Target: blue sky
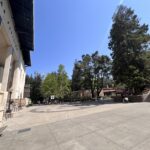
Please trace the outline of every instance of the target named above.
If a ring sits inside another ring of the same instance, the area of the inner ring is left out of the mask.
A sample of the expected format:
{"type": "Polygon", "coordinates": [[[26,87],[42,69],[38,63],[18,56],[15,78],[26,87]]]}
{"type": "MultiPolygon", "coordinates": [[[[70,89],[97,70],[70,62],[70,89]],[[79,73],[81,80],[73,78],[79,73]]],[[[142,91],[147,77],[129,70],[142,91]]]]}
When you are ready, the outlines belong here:
{"type": "Polygon", "coordinates": [[[80,59],[82,55],[88,53],[90,54],[95,51],[98,50],[100,54],[104,54],[109,55],[110,51],[108,48],[108,37],[111,23],[111,19],[114,12],[117,6],[120,2],[135,9],[135,13],[141,18],[141,23],[146,22],[144,23],[150,24],[150,1],[148,0],[87,0],[35,0],[35,13],[34,11],[35,21],[34,29],[35,35],[35,46],[34,51],[31,55],[32,63],[32,67],[26,69],[28,74],[33,74],[34,72],[38,72],[44,75],[49,72],[56,71],[59,64],[64,64],[69,77],[71,77],[73,68],[74,61],[80,59]]]}

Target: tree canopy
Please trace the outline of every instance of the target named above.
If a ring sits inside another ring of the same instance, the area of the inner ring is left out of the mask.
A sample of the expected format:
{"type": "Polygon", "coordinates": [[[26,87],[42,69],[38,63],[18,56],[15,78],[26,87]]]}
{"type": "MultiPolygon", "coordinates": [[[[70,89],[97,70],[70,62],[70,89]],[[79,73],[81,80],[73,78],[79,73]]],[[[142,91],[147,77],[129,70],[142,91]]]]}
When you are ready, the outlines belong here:
{"type": "Polygon", "coordinates": [[[30,97],[33,103],[35,103],[35,104],[39,102],[37,101],[42,101],[43,99],[43,95],[41,91],[41,86],[43,78],[43,76],[42,75],[38,73],[34,73],[34,76],[30,75],[32,76],[27,75],[26,78],[26,84],[30,84],[30,97]]]}
{"type": "Polygon", "coordinates": [[[53,95],[57,98],[63,99],[61,98],[64,98],[68,93],[69,95],[70,89],[70,82],[68,78],[67,74],[63,65],[59,65],[58,71],[57,72],[53,72],[48,74],[47,75],[44,80],[42,84],[42,91],[45,97],[49,97],[53,95]]]}
{"type": "Polygon", "coordinates": [[[138,93],[143,89],[147,82],[147,77],[146,73],[147,71],[145,65],[145,61],[143,55],[147,50],[149,46],[150,39],[150,35],[148,33],[148,25],[144,24],[140,24],[140,21],[138,17],[131,8],[127,8],[126,6],[121,5],[118,9],[118,11],[114,14],[113,19],[113,23],[112,28],[110,32],[110,37],[109,47],[112,51],[112,57],[113,61],[112,66],[112,71],[113,77],[116,83],[122,83],[126,85],[133,93],[138,93]]]}
{"type": "Polygon", "coordinates": [[[95,89],[96,91],[96,96],[98,97],[100,92],[105,85],[104,82],[105,84],[107,80],[110,76],[111,70],[111,61],[109,57],[104,55],[99,55],[98,51],[97,51],[90,55],[89,54],[83,55],[82,56],[82,60],[78,61],[75,62],[73,71],[72,80],[72,89],[73,91],[85,89],[90,89],[91,91],[92,97],[95,97],[95,89]]]}

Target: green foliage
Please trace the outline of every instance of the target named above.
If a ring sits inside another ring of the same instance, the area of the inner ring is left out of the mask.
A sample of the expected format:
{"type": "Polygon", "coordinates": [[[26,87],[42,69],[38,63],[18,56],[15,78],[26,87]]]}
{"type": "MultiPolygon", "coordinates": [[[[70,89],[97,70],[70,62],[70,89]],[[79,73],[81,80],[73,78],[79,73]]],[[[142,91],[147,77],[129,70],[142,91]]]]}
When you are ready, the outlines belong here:
{"type": "Polygon", "coordinates": [[[71,87],[72,91],[78,91],[82,89],[82,73],[81,62],[79,61],[75,61],[75,64],[74,65],[72,78],[71,87]]]}
{"type": "Polygon", "coordinates": [[[112,28],[110,32],[110,38],[109,47],[112,51],[112,60],[113,58],[112,71],[113,77],[115,81],[118,85],[118,83],[124,84],[135,93],[139,93],[144,87],[147,83],[147,70],[145,66],[145,61],[143,57],[142,58],[143,55],[146,51],[149,45],[150,37],[150,35],[146,32],[148,32],[148,25],[145,24],[141,25],[137,16],[131,8],[128,8],[124,6],[120,6],[117,13],[113,16],[113,23],[112,28]]]}
{"type": "Polygon", "coordinates": [[[30,76],[27,75],[26,78],[26,84],[30,84],[30,97],[32,101],[32,103],[36,104],[37,103],[39,102],[37,101],[42,101],[43,99],[43,95],[41,91],[41,86],[43,77],[38,73],[35,73],[33,77],[32,75],[30,76]]]}
{"type": "Polygon", "coordinates": [[[43,93],[45,97],[50,97],[51,95],[55,95],[55,97],[63,99],[61,98],[63,98],[70,93],[70,82],[68,78],[67,73],[66,73],[63,65],[59,65],[58,71],[56,72],[51,73],[47,74],[47,75],[44,80],[42,84],[42,88],[41,88],[43,93]]]}
{"type": "Polygon", "coordinates": [[[109,83],[107,82],[111,80],[109,80],[111,73],[111,61],[109,57],[104,55],[100,56],[97,51],[91,56],[92,58],[93,70],[94,84],[95,89],[96,87],[97,95],[98,98],[99,94],[104,86],[106,87],[109,83]]]}
{"type": "Polygon", "coordinates": [[[68,78],[67,74],[63,65],[59,65],[58,74],[57,72],[57,76],[58,80],[57,78],[58,90],[57,97],[62,98],[63,98],[70,93],[70,82],[68,78]]]}
{"type": "Polygon", "coordinates": [[[51,73],[47,74],[47,75],[42,84],[42,88],[41,88],[43,93],[45,97],[50,97],[52,95],[56,95],[58,90],[57,87],[58,89],[57,80],[57,74],[55,72],[51,73]]]}
{"type": "Polygon", "coordinates": [[[107,80],[110,76],[111,64],[111,62],[108,56],[102,55],[101,57],[98,52],[97,50],[96,52],[91,55],[87,54],[86,55],[82,55],[82,60],[80,61],[76,61],[74,65],[73,73],[72,78],[72,90],[75,91],[85,89],[91,89],[92,98],[93,96],[94,98],[95,89],[97,92],[97,97],[98,97],[101,90],[104,87],[107,80]]]}
{"type": "Polygon", "coordinates": [[[142,57],[144,61],[144,65],[145,69],[144,70],[144,74],[146,85],[146,86],[150,86],[150,50],[146,51],[145,51],[142,56],[142,57]]]}

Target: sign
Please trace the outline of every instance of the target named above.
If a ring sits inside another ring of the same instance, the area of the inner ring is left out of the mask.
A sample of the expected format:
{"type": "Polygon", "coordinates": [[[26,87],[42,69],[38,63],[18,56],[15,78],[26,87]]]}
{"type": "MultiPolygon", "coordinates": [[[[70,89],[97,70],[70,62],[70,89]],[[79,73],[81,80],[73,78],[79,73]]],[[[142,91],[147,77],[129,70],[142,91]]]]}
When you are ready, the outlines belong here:
{"type": "Polygon", "coordinates": [[[54,95],[51,95],[51,98],[52,100],[56,98],[55,97],[54,95]]]}

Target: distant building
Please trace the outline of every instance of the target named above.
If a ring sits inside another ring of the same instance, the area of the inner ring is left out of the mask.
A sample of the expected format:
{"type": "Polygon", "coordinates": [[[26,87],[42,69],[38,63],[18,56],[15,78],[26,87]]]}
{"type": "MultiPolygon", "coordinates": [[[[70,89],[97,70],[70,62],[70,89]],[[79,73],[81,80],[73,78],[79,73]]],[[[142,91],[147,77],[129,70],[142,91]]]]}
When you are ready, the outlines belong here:
{"type": "MultiPolygon", "coordinates": [[[[119,95],[123,95],[125,91],[125,89],[113,88],[102,88],[101,92],[99,93],[99,97],[110,96],[119,95]]],[[[78,91],[73,91],[72,93],[72,97],[75,98],[92,98],[91,90],[80,90],[78,91]]],[[[94,93],[96,96],[96,89],[94,93]]]]}
{"type": "Polygon", "coordinates": [[[24,98],[24,88],[26,72],[26,66],[31,66],[30,54],[30,50],[33,50],[33,0],[0,0],[0,123],[1,123],[3,115],[4,110],[5,112],[7,102],[9,101],[11,94],[11,99],[14,100],[20,99],[24,98]]]}
{"type": "Polygon", "coordinates": [[[116,93],[116,90],[113,88],[103,88],[100,93],[100,96],[103,96],[101,97],[106,96],[110,96],[115,93],[116,93]]]}

